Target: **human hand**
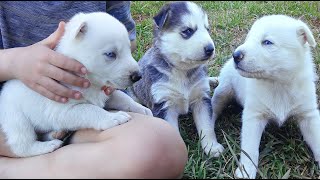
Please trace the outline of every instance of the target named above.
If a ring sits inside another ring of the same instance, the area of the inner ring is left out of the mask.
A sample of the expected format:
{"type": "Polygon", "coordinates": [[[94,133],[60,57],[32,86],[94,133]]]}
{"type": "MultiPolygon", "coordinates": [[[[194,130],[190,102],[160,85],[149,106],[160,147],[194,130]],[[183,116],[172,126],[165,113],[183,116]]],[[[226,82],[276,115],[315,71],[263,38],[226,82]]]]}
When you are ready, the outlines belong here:
{"type": "Polygon", "coordinates": [[[68,88],[57,82],[61,82],[75,86],[86,88],[90,86],[90,81],[73,74],[76,73],[84,75],[87,73],[87,69],[79,62],[73,59],[71,59],[53,50],[56,46],[63,35],[65,24],[64,22],[60,22],[56,31],[44,40],[30,46],[18,48],[13,48],[15,52],[13,52],[14,57],[11,63],[12,76],[17,79],[19,79],[30,88],[48,98],[55,101],[64,103],[68,101],[68,98],[80,99],[82,96],[80,92],[68,88]]]}

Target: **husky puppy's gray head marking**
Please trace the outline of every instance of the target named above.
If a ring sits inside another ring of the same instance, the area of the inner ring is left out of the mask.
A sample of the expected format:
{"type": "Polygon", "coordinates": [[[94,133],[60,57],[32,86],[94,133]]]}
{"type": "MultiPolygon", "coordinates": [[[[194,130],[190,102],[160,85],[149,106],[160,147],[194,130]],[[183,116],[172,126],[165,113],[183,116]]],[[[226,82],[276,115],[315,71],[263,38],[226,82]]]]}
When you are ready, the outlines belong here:
{"type": "MultiPolygon", "coordinates": [[[[207,15],[203,9],[196,4],[191,2],[174,2],[166,4],[162,7],[158,14],[154,16],[154,40],[152,46],[138,62],[143,72],[142,79],[134,85],[134,93],[141,103],[153,109],[155,109],[153,113],[162,117],[165,113],[159,110],[164,108],[162,102],[172,101],[176,101],[177,96],[172,97],[167,93],[171,90],[165,88],[159,89],[156,87],[174,87],[179,94],[190,94],[194,86],[201,86],[197,93],[193,93],[190,99],[194,99],[194,96],[202,96],[207,97],[206,86],[210,87],[206,80],[207,72],[206,62],[214,56],[214,44],[208,31],[209,27],[207,15]],[[180,85],[177,85],[176,82],[182,82],[185,87],[180,89],[180,85]],[[161,96],[169,96],[162,99],[157,98],[161,96]],[[158,105],[153,107],[156,103],[158,105]]],[[[176,109],[186,109],[184,105],[180,106],[176,109]]]]}
{"type": "Polygon", "coordinates": [[[187,70],[192,69],[202,64],[205,64],[208,60],[213,58],[215,54],[215,47],[209,33],[209,28],[208,17],[204,10],[196,4],[191,2],[173,2],[165,5],[155,17],[154,15],[154,46],[159,49],[161,54],[165,56],[169,63],[178,68],[187,70]]]}
{"type": "Polygon", "coordinates": [[[164,5],[160,12],[153,18],[154,20],[154,37],[156,37],[157,36],[159,32],[169,30],[177,27],[180,25],[178,24],[182,22],[181,17],[185,14],[191,13],[190,12],[185,2],[177,2],[173,3],[164,5]]]}

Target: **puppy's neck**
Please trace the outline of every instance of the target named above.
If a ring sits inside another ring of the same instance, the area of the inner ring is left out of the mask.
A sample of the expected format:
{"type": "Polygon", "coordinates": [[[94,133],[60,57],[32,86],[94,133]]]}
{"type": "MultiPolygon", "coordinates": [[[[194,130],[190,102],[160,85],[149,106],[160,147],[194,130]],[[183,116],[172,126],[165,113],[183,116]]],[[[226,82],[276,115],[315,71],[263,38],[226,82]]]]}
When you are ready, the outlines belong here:
{"type": "MultiPolygon", "coordinates": [[[[86,88],[79,87],[68,84],[62,83],[61,84],[73,90],[81,92],[83,97],[79,102],[85,100],[85,101],[103,108],[105,106],[105,102],[109,99],[109,96],[105,94],[102,88],[104,86],[94,82],[92,83],[91,83],[90,87],[86,88]]],[[[81,75],[77,75],[84,78],[87,78],[87,76],[81,75]]]]}
{"type": "Polygon", "coordinates": [[[174,65],[169,61],[167,56],[162,54],[160,50],[157,46],[156,46],[152,48],[154,53],[155,53],[158,58],[156,60],[158,61],[156,62],[158,66],[162,67],[162,68],[170,70],[170,69],[174,68],[174,65]]]}

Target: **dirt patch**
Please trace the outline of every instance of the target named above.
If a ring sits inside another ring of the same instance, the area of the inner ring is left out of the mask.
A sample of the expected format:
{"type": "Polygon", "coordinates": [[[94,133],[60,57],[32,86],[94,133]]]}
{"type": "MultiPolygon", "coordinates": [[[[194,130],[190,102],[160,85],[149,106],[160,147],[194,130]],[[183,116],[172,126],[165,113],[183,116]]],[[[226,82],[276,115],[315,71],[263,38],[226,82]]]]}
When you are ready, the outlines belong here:
{"type": "Polygon", "coordinates": [[[149,17],[141,15],[142,14],[134,14],[136,15],[132,15],[133,19],[135,20],[136,24],[139,24],[146,19],[150,18],[149,17]]]}

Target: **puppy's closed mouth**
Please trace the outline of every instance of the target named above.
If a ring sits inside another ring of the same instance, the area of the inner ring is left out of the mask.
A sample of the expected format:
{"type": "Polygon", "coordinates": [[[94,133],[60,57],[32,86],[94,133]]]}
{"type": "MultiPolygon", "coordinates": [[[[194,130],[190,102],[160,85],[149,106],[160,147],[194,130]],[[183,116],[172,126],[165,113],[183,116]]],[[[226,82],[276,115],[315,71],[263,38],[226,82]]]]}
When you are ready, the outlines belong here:
{"type": "Polygon", "coordinates": [[[207,61],[211,59],[214,59],[214,57],[210,57],[212,56],[208,57],[205,57],[199,60],[200,61],[207,61]]]}
{"type": "Polygon", "coordinates": [[[261,77],[262,75],[262,71],[248,71],[236,65],[235,67],[239,72],[240,74],[246,77],[261,77]]]}
{"type": "Polygon", "coordinates": [[[213,54],[209,56],[205,56],[201,59],[198,61],[205,61],[210,60],[215,58],[215,53],[213,53],[213,54]]]}
{"type": "Polygon", "coordinates": [[[253,73],[248,71],[247,71],[243,69],[237,65],[234,67],[238,70],[248,73],[253,73]]]}
{"type": "Polygon", "coordinates": [[[205,62],[210,60],[214,58],[210,57],[202,57],[204,58],[193,60],[191,60],[191,62],[197,64],[201,64],[205,63],[205,62]]]}

